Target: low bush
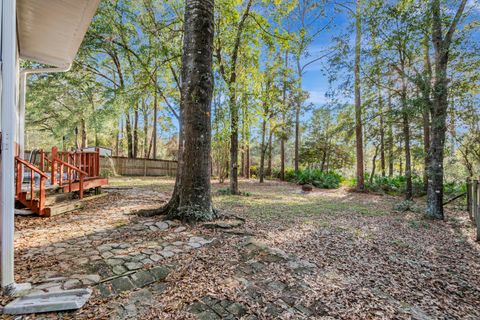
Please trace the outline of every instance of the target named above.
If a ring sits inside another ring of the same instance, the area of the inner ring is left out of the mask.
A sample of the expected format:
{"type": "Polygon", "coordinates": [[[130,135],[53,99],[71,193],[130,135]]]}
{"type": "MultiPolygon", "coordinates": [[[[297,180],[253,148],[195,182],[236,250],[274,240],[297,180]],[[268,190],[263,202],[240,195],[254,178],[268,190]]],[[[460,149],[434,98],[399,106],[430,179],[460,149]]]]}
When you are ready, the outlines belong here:
{"type": "Polygon", "coordinates": [[[297,172],[291,168],[285,169],[285,180],[287,181],[296,183],[301,185],[310,184],[314,186],[319,188],[332,189],[339,188],[341,183],[343,179],[341,175],[335,172],[323,172],[317,169],[302,169],[297,172]]]}

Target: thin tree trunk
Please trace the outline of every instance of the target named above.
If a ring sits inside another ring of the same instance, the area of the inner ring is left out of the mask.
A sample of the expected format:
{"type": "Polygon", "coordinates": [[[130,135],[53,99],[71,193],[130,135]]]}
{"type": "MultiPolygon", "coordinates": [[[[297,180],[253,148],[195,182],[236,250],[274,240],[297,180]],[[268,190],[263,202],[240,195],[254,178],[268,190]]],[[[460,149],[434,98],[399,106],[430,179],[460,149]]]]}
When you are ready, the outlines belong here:
{"type": "MultiPolygon", "coordinates": [[[[152,122],[153,128],[152,138],[153,142],[153,159],[156,159],[157,157],[157,124],[158,114],[157,116],[158,108],[158,102],[157,91],[155,88],[154,93],[154,105],[153,124],[152,122]]],[[[150,150],[149,153],[150,155],[150,150]]]]}
{"type": "Polygon", "coordinates": [[[245,166],[246,178],[249,179],[250,179],[251,176],[250,171],[250,146],[248,142],[246,148],[247,148],[246,153],[246,161],[245,166]]]}
{"type": "MultiPolygon", "coordinates": [[[[405,200],[413,200],[412,170],[411,160],[410,137],[410,132],[409,113],[407,103],[407,89],[406,80],[402,75],[402,85],[401,98],[402,110],[403,130],[405,150],[405,173],[406,181],[405,200]]],[[[402,72],[404,69],[402,64],[402,66],[402,72]]]]}
{"type": "Polygon", "coordinates": [[[372,170],[369,179],[369,183],[372,184],[373,182],[374,177],[376,172],[376,161],[378,154],[379,145],[377,145],[376,147],[375,145],[375,150],[374,155],[372,159],[372,170]]]}
{"type": "MultiPolygon", "coordinates": [[[[388,112],[389,116],[388,121],[387,138],[388,156],[388,173],[389,177],[392,177],[394,173],[394,147],[393,126],[393,122],[391,118],[392,116],[392,107],[391,94],[391,90],[388,90],[388,112]]],[[[389,82],[389,87],[391,84],[391,82],[389,82]]]]}
{"type": "Polygon", "coordinates": [[[127,151],[129,159],[134,157],[133,148],[133,137],[131,125],[130,116],[129,110],[127,111],[125,115],[126,123],[125,130],[126,128],[127,142],[127,151]]]}
{"type": "Polygon", "coordinates": [[[133,140],[133,158],[137,158],[138,154],[138,126],[139,114],[138,107],[139,109],[138,102],[134,110],[134,121],[133,140]]]}
{"type": "Polygon", "coordinates": [[[356,4],[355,25],[356,29],[355,48],[355,62],[354,69],[355,83],[354,87],[355,95],[355,123],[356,145],[356,161],[357,191],[365,191],[364,172],[364,162],[363,139],[363,132],[362,113],[360,80],[361,46],[361,37],[362,33],[361,20],[361,0],[356,0],[356,4]]]}
{"type": "Polygon", "coordinates": [[[85,119],[82,116],[81,123],[81,148],[83,149],[88,147],[87,134],[85,119]]]}
{"type": "Polygon", "coordinates": [[[143,111],[144,130],[144,135],[143,150],[143,154],[144,158],[148,158],[148,119],[148,115],[147,110],[145,105],[143,111]]]}
{"type": "Polygon", "coordinates": [[[270,123],[270,128],[268,144],[268,156],[267,165],[266,176],[269,177],[271,176],[272,172],[272,160],[273,138],[273,131],[270,123]]]}
{"type": "Polygon", "coordinates": [[[267,120],[263,119],[262,124],[261,139],[260,158],[259,178],[259,182],[262,183],[264,182],[264,171],[265,157],[266,147],[265,149],[266,131],[266,121],[267,120]]]}

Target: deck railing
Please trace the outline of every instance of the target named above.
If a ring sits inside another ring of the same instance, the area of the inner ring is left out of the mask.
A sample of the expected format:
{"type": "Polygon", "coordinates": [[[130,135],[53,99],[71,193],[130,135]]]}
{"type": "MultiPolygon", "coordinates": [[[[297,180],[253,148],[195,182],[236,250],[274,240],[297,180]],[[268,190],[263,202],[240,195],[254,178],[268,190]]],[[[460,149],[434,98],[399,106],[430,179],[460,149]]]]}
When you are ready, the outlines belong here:
{"type": "Polygon", "coordinates": [[[17,174],[16,179],[16,195],[17,199],[30,202],[30,206],[31,208],[35,207],[38,208],[38,214],[42,215],[45,207],[46,192],[45,187],[45,181],[50,177],[40,169],[36,167],[32,164],[24,160],[17,156],[16,159],[17,174]],[[23,179],[23,167],[30,170],[29,188],[30,194],[30,199],[28,199],[22,189],[23,179]],[[35,200],[35,173],[40,177],[40,181],[39,190],[38,200],[35,200]],[[38,205],[34,206],[34,201],[38,201],[38,205]]]}

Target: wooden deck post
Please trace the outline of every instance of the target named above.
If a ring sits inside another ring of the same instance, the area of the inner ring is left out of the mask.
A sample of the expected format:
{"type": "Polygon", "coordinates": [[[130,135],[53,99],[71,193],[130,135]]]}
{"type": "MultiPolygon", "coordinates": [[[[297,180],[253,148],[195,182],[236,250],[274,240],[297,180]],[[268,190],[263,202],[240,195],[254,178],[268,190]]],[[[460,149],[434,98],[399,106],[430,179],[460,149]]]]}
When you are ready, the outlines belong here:
{"type": "Polygon", "coordinates": [[[52,160],[51,167],[51,181],[52,185],[55,185],[56,183],[56,163],[55,159],[57,159],[58,155],[58,151],[57,147],[52,147],[51,160],[52,160]]]}

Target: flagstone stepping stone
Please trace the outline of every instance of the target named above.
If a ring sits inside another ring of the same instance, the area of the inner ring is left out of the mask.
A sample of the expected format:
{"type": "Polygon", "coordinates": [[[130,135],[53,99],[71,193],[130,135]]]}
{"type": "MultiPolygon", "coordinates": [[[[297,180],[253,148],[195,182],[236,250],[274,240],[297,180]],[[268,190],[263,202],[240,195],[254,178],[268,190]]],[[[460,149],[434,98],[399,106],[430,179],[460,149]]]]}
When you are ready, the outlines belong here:
{"type": "Polygon", "coordinates": [[[134,270],[139,269],[143,267],[143,264],[140,262],[128,262],[123,265],[129,270],[134,270]]]}
{"type": "Polygon", "coordinates": [[[69,279],[63,284],[63,288],[67,290],[77,288],[81,286],[83,284],[77,279],[69,279]]]}
{"type": "Polygon", "coordinates": [[[134,284],[133,284],[128,276],[124,276],[122,277],[116,278],[111,281],[111,284],[113,289],[115,293],[120,293],[124,291],[131,290],[135,288],[134,284]]]}
{"type": "Polygon", "coordinates": [[[165,230],[169,228],[169,225],[165,222],[157,222],[155,225],[158,229],[163,230],[165,230]]]}
{"type": "Polygon", "coordinates": [[[159,253],[165,258],[168,258],[174,256],[174,253],[171,251],[164,250],[159,253]]]}
{"type": "Polygon", "coordinates": [[[143,287],[155,281],[155,279],[151,273],[145,270],[141,270],[131,275],[131,279],[135,285],[135,286],[139,287],[143,287]]]}
{"type": "Polygon", "coordinates": [[[158,231],[159,230],[156,226],[152,225],[150,225],[149,228],[151,231],[158,231]]]}
{"type": "Polygon", "coordinates": [[[97,249],[98,250],[101,252],[108,251],[112,249],[112,246],[111,245],[103,244],[105,245],[98,246],[97,249]]]}
{"type": "Polygon", "coordinates": [[[108,265],[113,266],[120,265],[124,263],[125,262],[121,259],[107,259],[106,262],[108,265]]]}
{"type": "Polygon", "coordinates": [[[102,252],[101,255],[104,259],[107,259],[114,256],[114,254],[109,251],[104,251],[106,252],[102,252]]]}
{"type": "Polygon", "coordinates": [[[119,275],[123,274],[127,272],[127,270],[124,266],[120,265],[115,265],[117,266],[114,266],[112,270],[114,274],[119,275]]]}
{"type": "Polygon", "coordinates": [[[193,248],[198,248],[202,247],[202,244],[195,242],[191,242],[187,244],[189,245],[188,246],[192,247],[193,248]]]}
{"type": "Polygon", "coordinates": [[[149,258],[154,262],[157,262],[161,260],[162,258],[162,256],[155,254],[151,254],[149,258]]]}
{"type": "Polygon", "coordinates": [[[179,233],[184,231],[188,228],[181,226],[179,227],[178,227],[175,229],[174,230],[175,233],[179,233]]]}

